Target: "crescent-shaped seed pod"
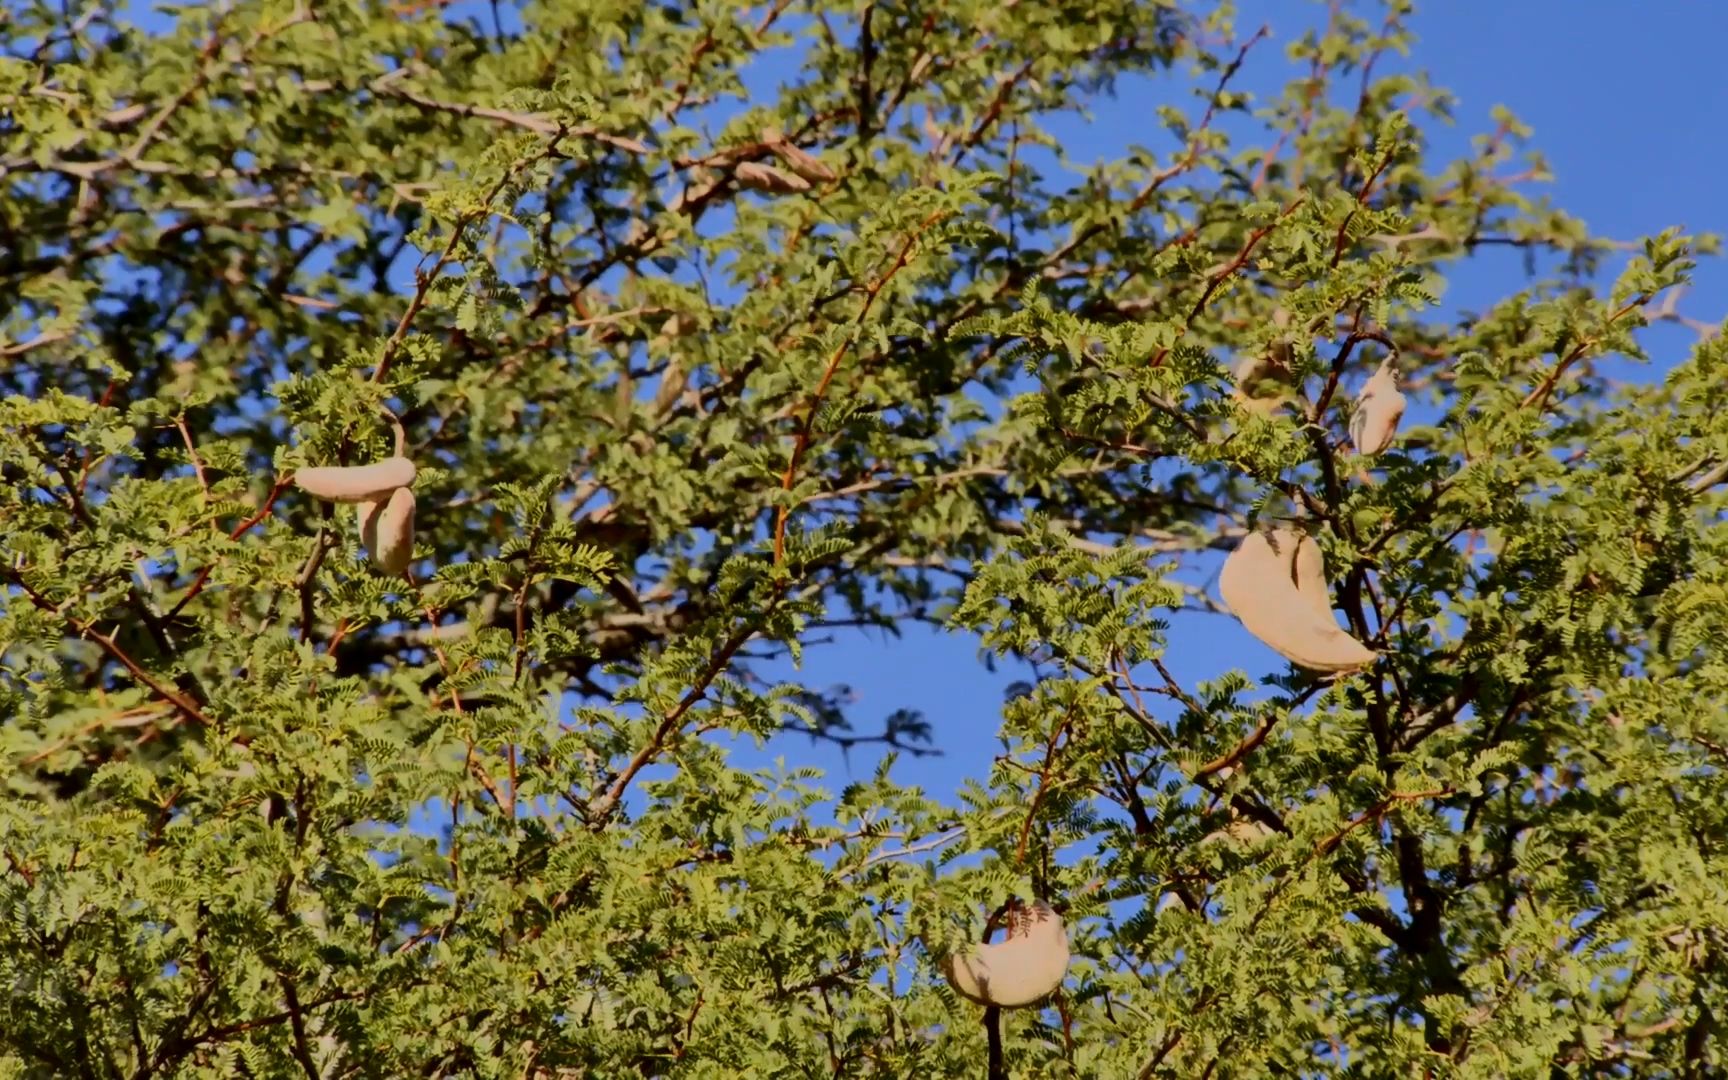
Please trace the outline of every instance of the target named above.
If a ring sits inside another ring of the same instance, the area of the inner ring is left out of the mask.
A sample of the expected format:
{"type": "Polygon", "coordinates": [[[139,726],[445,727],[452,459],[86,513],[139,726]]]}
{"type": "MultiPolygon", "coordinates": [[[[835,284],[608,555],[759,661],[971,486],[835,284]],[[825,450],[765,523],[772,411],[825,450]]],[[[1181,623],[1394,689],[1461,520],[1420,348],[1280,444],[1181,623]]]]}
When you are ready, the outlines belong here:
{"type": "Polygon", "coordinates": [[[1326,582],[1323,554],[1318,544],[1312,537],[1301,531],[1290,530],[1295,536],[1296,549],[1292,561],[1293,574],[1298,593],[1307,601],[1319,617],[1329,622],[1334,620],[1332,598],[1326,582]]]}
{"type": "Polygon", "coordinates": [[[394,490],[410,486],[416,477],[416,468],[410,459],[397,455],[366,466],[325,466],[300,469],[294,473],[294,484],[315,497],[336,502],[361,503],[384,500],[394,490]]]}
{"type": "Polygon", "coordinates": [[[1406,406],[1406,397],[1399,391],[1396,371],[1389,357],[1365,384],[1357,398],[1349,426],[1351,442],[1359,455],[1377,456],[1390,446],[1406,406]]]}
{"type": "Polygon", "coordinates": [[[1327,596],[1323,610],[1324,576],[1317,545],[1311,555],[1304,551],[1303,540],[1314,543],[1295,529],[1278,529],[1250,532],[1226,559],[1220,575],[1220,591],[1226,606],[1250,633],[1291,662],[1311,670],[1342,673],[1370,665],[1377,655],[1338,626],[1327,596]]]}
{"type": "Polygon", "coordinates": [[[387,575],[402,576],[411,562],[416,503],[412,490],[406,486],[393,491],[386,502],[368,502],[361,506],[361,539],[374,561],[387,575]]]}
{"type": "Polygon", "coordinates": [[[733,176],[738,183],[751,189],[767,193],[784,194],[808,191],[811,185],[807,180],[772,166],[756,162],[742,162],[733,167],[733,176]]]}
{"type": "Polygon", "coordinates": [[[763,130],[762,141],[770,146],[783,163],[797,176],[813,183],[831,182],[837,178],[837,174],[821,160],[793,143],[778,129],[770,127],[763,130]]]}
{"type": "Polygon", "coordinates": [[[940,964],[946,979],[959,994],[980,1005],[1013,1008],[1032,1004],[1051,994],[1064,979],[1071,954],[1062,919],[1046,904],[1041,902],[1028,906],[1016,904],[1009,912],[1006,937],[1000,942],[979,945],[949,954],[940,964]]]}

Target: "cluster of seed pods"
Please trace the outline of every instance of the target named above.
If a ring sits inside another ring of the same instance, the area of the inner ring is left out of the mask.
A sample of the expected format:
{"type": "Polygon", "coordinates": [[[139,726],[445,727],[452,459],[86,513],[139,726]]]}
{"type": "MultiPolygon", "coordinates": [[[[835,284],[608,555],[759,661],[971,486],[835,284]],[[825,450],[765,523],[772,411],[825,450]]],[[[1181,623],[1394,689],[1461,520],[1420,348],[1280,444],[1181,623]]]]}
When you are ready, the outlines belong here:
{"type": "Polygon", "coordinates": [[[830,182],[837,179],[837,173],[820,159],[795,144],[776,128],[770,127],[762,131],[761,140],[780,160],[785,168],[752,161],[738,162],[732,169],[733,179],[743,187],[769,194],[790,194],[808,191],[813,184],[830,182]]]}
{"type": "MultiPolygon", "coordinates": [[[[1297,665],[1317,671],[1339,674],[1371,665],[1376,655],[1335,623],[1321,551],[1313,538],[1293,528],[1250,531],[1226,560],[1220,576],[1220,591],[1226,606],[1252,635],[1297,665]]],[[[1384,360],[1356,397],[1348,428],[1351,445],[1359,456],[1377,456],[1392,445],[1407,402],[1398,388],[1395,352],[1384,360]]],[[[1287,400],[1281,385],[1288,373],[1288,347],[1267,358],[1250,357],[1238,364],[1236,398],[1246,409],[1265,415],[1287,400]]]]}
{"type": "Polygon", "coordinates": [[[309,494],[326,501],[358,504],[360,538],[376,565],[388,575],[404,576],[411,561],[416,507],[412,486],[417,476],[416,465],[403,454],[405,439],[398,423],[395,454],[387,459],[364,466],[324,466],[299,469],[294,475],[294,483],[309,494]]]}

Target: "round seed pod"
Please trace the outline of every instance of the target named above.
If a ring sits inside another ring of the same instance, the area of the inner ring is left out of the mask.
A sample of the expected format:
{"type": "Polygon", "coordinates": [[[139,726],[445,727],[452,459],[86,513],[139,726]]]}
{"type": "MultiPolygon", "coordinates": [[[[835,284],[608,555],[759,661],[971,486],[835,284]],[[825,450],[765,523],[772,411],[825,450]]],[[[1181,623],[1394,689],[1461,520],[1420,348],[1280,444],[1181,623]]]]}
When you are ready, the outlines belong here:
{"type": "Polygon", "coordinates": [[[1016,904],[1009,914],[1006,938],[996,943],[976,945],[947,955],[940,965],[948,982],[959,994],[980,1005],[1013,1008],[1034,1004],[1054,991],[1064,978],[1071,955],[1062,919],[1048,905],[1041,902],[1028,906],[1016,904]]]}

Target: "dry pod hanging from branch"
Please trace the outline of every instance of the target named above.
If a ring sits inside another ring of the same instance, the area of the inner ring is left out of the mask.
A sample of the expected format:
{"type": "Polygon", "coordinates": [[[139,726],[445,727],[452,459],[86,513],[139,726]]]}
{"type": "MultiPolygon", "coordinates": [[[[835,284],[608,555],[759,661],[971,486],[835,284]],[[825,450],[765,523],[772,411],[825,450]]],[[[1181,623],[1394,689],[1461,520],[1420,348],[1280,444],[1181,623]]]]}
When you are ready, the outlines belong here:
{"type": "Polygon", "coordinates": [[[362,504],[360,515],[362,541],[375,562],[385,573],[395,576],[404,575],[411,561],[416,503],[411,488],[403,487],[392,492],[387,502],[362,504]]]}
{"type": "Polygon", "coordinates": [[[808,191],[811,185],[807,180],[772,166],[756,162],[742,162],[733,167],[733,177],[742,186],[765,193],[784,194],[808,191]]]}
{"type": "Polygon", "coordinates": [[[833,182],[838,175],[821,160],[790,141],[776,128],[770,127],[764,129],[761,134],[762,141],[769,146],[785,165],[799,177],[812,183],[833,182]]]}
{"type": "Polygon", "coordinates": [[[404,575],[411,560],[416,503],[411,487],[418,475],[414,463],[405,456],[406,434],[398,418],[386,408],[385,413],[395,434],[394,455],[372,465],[312,467],[296,471],[293,482],[307,492],[326,501],[357,503],[360,538],[375,563],[389,575],[404,575]]]}
{"type": "Polygon", "coordinates": [[[1365,384],[1357,398],[1349,426],[1351,442],[1358,454],[1369,456],[1378,455],[1390,446],[1406,406],[1406,397],[1399,391],[1394,355],[1387,358],[1365,384]]]}
{"type": "Polygon", "coordinates": [[[673,340],[686,337],[696,332],[699,327],[698,321],[694,315],[674,312],[660,325],[658,334],[668,340],[673,340]]]}
{"type": "Polygon", "coordinates": [[[1325,582],[1323,559],[1315,541],[1297,529],[1280,528],[1248,533],[1224,563],[1220,577],[1220,591],[1226,606],[1250,633],[1284,657],[1304,668],[1325,672],[1347,672],[1372,664],[1376,655],[1336,624],[1325,582]]]}
{"type": "Polygon", "coordinates": [[[294,483],[309,494],[328,501],[355,503],[375,502],[385,499],[396,489],[410,486],[416,478],[416,468],[412,461],[399,454],[375,463],[363,466],[328,466],[304,468],[294,472],[294,483]]]}
{"type": "Polygon", "coordinates": [[[1046,997],[1062,983],[1071,956],[1064,926],[1057,913],[1042,901],[1029,906],[1013,902],[1008,914],[1007,933],[1001,942],[977,945],[947,955],[940,964],[947,981],[963,996],[980,1005],[1012,1008],[1030,1005],[1046,997]]]}

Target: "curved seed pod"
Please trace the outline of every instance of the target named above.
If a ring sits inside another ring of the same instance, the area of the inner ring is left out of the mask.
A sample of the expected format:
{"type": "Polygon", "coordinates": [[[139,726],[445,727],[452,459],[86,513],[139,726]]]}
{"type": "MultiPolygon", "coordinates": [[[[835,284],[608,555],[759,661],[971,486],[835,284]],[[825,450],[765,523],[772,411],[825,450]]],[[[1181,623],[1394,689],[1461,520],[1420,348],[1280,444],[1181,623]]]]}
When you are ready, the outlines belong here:
{"type": "Polygon", "coordinates": [[[376,551],[376,536],[377,518],[384,506],[387,499],[381,500],[370,500],[359,503],[357,509],[360,541],[369,553],[376,551]]]}
{"type": "Polygon", "coordinates": [[[1334,619],[1332,600],[1327,584],[1324,567],[1323,555],[1317,542],[1305,533],[1293,530],[1296,536],[1296,548],[1292,561],[1294,578],[1297,590],[1323,619],[1330,621],[1334,619]]]}
{"type": "Polygon", "coordinates": [[[779,129],[770,127],[763,130],[762,141],[768,145],[788,168],[799,177],[813,183],[831,182],[837,178],[837,174],[821,160],[789,141],[779,129]]]}
{"type": "Polygon", "coordinates": [[[763,192],[781,194],[808,191],[811,185],[806,179],[771,166],[756,162],[742,162],[733,167],[733,177],[743,186],[763,192]]]}
{"type": "Polygon", "coordinates": [[[367,466],[326,466],[301,469],[294,474],[294,483],[309,494],[330,501],[360,503],[382,500],[396,489],[411,486],[416,476],[416,469],[412,461],[403,456],[394,456],[367,466]]]}
{"type": "Polygon", "coordinates": [[[392,492],[387,502],[368,502],[361,506],[361,537],[374,561],[385,573],[395,576],[403,575],[411,561],[416,502],[411,488],[403,487],[392,492]]]}
{"type": "Polygon", "coordinates": [[[1378,455],[1390,446],[1406,406],[1406,398],[1398,388],[1396,372],[1389,359],[1369,379],[1358,396],[1349,427],[1351,441],[1358,454],[1369,456],[1378,455]]]}
{"type": "Polygon", "coordinates": [[[1220,577],[1220,591],[1226,606],[1251,634],[1287,659],[1304,668],[1325,672],[1347,672],[1372,664],[1376,655],[1337,625],[1328,602],[1321,613],[1318,593],[1324,590],[1323,573],[1317,580],[1319,586],[1302,587],[1314,565],[1314,556],[1304,556],[1300,580],[1297,565],[1303,537],[1294,529],[1250,532],[1225,561],[1220,577]]]}
{"type": "Polygon", "coordinates": [[[1034,1004],[1057,989],[1065,975],[1071,954],[1062,920],[1048,905],[1041,902],[1027,907],[1017,905],[1009,915],[1008,932],[1004,940],[949,954],[940,964],[945,977],[959,994],[981,1005],[1011,1008],[1034,1004]]]}

